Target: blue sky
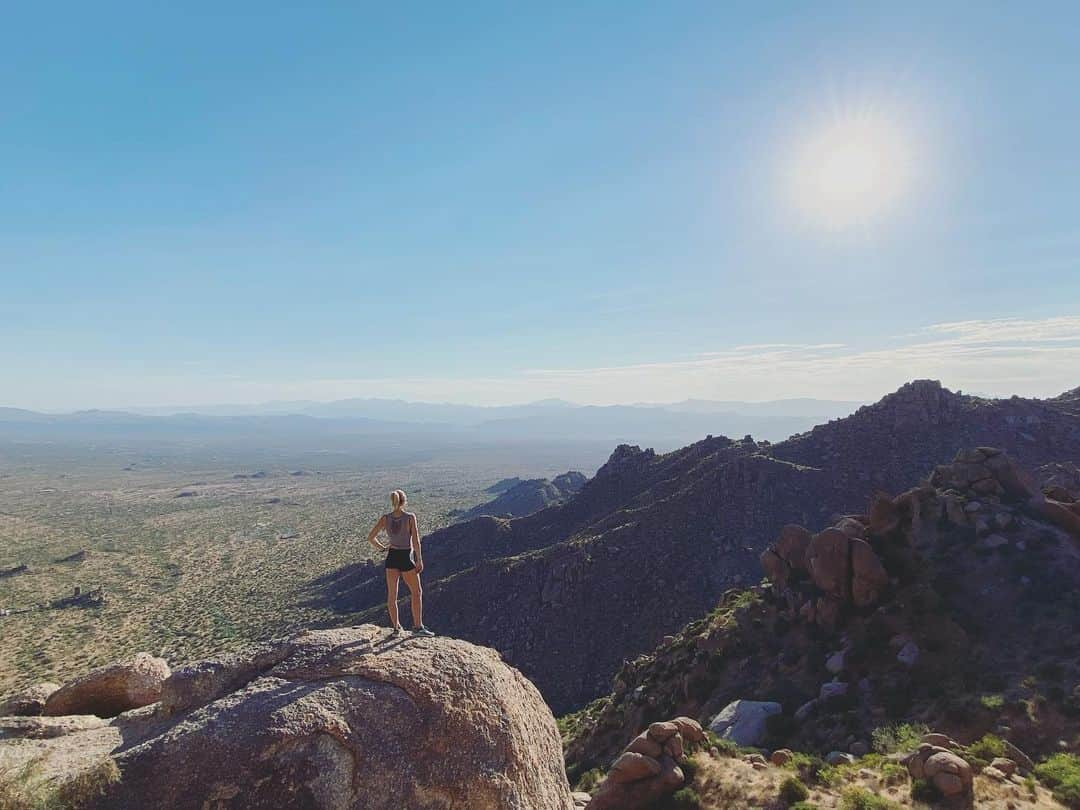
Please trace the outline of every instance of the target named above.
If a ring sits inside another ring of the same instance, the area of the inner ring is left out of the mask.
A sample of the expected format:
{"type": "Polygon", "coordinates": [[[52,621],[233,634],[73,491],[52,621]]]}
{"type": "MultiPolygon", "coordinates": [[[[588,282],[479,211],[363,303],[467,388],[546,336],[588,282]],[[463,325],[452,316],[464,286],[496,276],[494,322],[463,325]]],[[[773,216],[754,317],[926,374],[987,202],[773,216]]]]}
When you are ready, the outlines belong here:
{"type": "Polygon", "coordinates": [[[1076,4],[907,4],[627,3],[175,4],[105,4],[10,8],[0,35],[0,371],[2,404],[48,409],[364,396],[495,403],[556,396],[588,402],[799,396],[871,400],[915,375],[986,393],[1050,394],[1080,384],[1080,56],[1076,4]],[[908,172],[902,194],[868,220],[829,228],[792,202],[790,172],[796,155],[830,124],[875,115],[904,145],[908,172]]]}

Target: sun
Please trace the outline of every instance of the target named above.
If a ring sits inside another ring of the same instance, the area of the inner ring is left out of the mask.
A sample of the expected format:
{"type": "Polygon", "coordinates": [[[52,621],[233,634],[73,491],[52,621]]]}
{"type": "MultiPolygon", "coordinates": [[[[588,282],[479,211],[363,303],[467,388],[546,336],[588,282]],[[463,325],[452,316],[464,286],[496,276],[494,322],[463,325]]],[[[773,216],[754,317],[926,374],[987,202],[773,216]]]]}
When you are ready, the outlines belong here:
{"type": "Polygon", "coordinates": [[[839,229],[866,223],[879,218],[893,207],[909,188],[911,176],[911,145],[901,126],[883,116],[867,114],[849,114],[825,124],[798,147],[793,171],[792,187],[796,205],[812,220],[827,227],[839,229]]]}

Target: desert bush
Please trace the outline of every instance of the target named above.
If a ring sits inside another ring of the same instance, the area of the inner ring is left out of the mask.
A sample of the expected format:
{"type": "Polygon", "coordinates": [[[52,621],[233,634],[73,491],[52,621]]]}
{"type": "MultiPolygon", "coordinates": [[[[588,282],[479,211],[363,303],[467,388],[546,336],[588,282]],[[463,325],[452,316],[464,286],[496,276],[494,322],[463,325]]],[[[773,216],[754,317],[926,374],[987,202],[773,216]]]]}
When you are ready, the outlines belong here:
{"type": "Polygon", "coordinates": [[[779,789],[779,798],[788,805],[796,804],[809,798],[809,791],[805,785],[797,778],[793,776],[788,776],[782,782],[779,789]]]}
{"type": "Polygon", "coordinates": [[[901,751],[908,751],[917,749],[923,735],[929,732],[928,727],[922,724],[906,724],[902,724],[879,727],[872,732],[872,743],[874,750],[881,754],[889,754],[901,751]]]}
{"type": "Polygon", "coordinates": [[[652,806],[654,810],[699,810],[701,807],[701,801],[700,797],[694,789],[690,787],[684,787],[663,798],[652,806]]]}
{"type": "Polygon", "coordinates": [[[986,734],[983,737],[966,747],[965,752],[972,757],[981,760],[985,763],[991,761],[993,758],[1005,755],[1005,750],[1004,741],[1000,738],[991,734],[986,734]]]}
{"type": "Polygon", "coordinates": [[[900,805],[884,797],[875,794],[863,788],[851,787],[843,792],[839,806],[840,810],[900,810],[900,805]]]}
{"type": "Polygon", "coordinates": [[[582,774],[578,779],[574,790],[591,793],[604,777],[604,771],[600,768],[594,768],[582,774]]]}
{"type": "Polygon", "coordinates": [[[901,784],[907,780],[908,776],[908,772],[906,768],[896,763],[889,762],[882,765],[880,769],[881,777],[882,781],[888,785],[892,785],[901,784]]]}
{"type": "Polygon", "coordinates": [[[1035,771],[1038,778],[1051,788],[1056,799],[1070,808],[1080,808],[1080,759],[1077,755],[1066,753],[1061,753],[1052,756],[1044,762],[1037,765],[1035,771]]]}

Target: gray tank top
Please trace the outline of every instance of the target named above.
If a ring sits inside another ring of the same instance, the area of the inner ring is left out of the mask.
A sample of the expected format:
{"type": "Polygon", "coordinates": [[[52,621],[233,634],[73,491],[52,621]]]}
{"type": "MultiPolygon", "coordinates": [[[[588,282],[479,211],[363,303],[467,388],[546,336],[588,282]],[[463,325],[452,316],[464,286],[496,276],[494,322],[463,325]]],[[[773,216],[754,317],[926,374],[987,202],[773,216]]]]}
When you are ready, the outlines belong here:
{"type": "Polygon", "coordinates": [[[411,526],[415,516],[411,513],[404,512],[399,516],[389,513],[385,515],[385,530],[388,536],[391,548],[400,549],[411,549],[411,526]]]}

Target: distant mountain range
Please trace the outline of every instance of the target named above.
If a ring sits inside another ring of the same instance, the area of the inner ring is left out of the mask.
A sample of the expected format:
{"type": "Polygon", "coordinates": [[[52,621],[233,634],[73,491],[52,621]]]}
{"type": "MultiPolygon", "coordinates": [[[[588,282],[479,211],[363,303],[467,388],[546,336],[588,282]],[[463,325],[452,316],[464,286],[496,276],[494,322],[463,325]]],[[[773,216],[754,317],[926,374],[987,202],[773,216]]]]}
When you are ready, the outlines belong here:
{"type": "Polygon", "coordinates": [[[705,435],[751,436],[773,442],[810,429],[814,425],[852,413],[861,404],[856,402],[801,399],[754,402],[690,400],[668,404],[585,406],[554,399],[512,406],[477,406],[384,399],[348,399],[331,402],[272,402],[255,405],[213,405],[196,408],[135,408],[124,410],[92,410],[55,414],[0,407],[0,438],[98,438],[109,436],[167,439],[250,436],[271,432],[293,436],[420,434],[471,440],[582,440],[638,443],[669,450],[705,435]]]}

